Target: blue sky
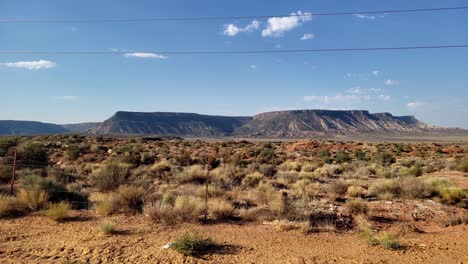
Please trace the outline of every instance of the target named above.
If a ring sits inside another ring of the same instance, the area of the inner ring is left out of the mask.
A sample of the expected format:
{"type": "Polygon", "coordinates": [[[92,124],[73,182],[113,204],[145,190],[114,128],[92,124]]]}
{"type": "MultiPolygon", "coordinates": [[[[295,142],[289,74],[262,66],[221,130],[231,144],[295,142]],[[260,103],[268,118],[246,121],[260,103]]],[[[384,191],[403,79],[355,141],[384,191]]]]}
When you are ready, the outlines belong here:
{"type": "Polygon", "coordinates": [[[306,49],[468,44],[468,10],[420,13],[374,15],[370,16],[308,16],[308,12],[314,13],[393,9],[427,8],[446,6],[464,6],[467,2],[454,0],[382,1],[369,0],[355,1],[316,0],[312,1],[295,0],[283,1],[259,0],[142,1],[88,0],[74,1],[52,0],[45,1],[1,0],[0,5],[0,19],[77,19],[272,15],[302,12],[305,16],[289,18],[162,22],[22,24],[0,23],[0,50],[93,51],[107,51],[116,50],[129,53],[125,55],[42,55],[6,54],[0,55],[0,119],[31,120],[59,123],[68,123],[105,120],[118,110],[141,111],[171,111],[229,115],[250,115],[266,111],[294,109],[364,109],[373,112],[390,112],[396,115],[414,115],[421,120],[432,124],[468,128],[468,49],[279,54],[191,55],[136,54],[137,51],[254,50],[306,49]]]}

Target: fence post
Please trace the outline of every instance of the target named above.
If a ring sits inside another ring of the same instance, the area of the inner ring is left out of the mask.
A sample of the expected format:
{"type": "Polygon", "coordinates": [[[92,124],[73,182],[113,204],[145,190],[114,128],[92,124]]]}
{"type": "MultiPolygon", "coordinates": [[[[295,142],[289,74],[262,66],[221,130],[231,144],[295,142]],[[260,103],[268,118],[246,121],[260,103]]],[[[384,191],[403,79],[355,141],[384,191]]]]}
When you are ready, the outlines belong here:
{"type": "Polygon", "coordinates": [[[10,194],[13,195],[14,193],[14,184],[16,173],[16,163],[17,155],[17,151],[15,148],[14,153],[13,168],[11,181],[10,194]]]}
{"type": "Polygon", "coordinates": [[[211,167],[212,160],[210,156],[208,159],[206,179],[205,180],[205,205],[204,220],[206,223],[208,216],[208,207],[209,189],[209,179],[211,167]]]}

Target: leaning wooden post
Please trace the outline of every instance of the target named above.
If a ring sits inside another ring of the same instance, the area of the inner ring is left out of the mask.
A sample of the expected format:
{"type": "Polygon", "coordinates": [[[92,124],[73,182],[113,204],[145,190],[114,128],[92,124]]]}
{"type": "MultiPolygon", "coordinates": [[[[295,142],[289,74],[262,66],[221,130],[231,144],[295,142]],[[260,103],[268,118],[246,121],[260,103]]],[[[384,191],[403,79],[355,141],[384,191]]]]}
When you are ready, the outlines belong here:
{"type": "Polygon", "coordinates": [[[212,159],[213,158],[209,157],[207,163],[207,172],[205,182],[205,205],[204,220],[206,223],[208,216],[208,208],[209,188],[209,179],[211,167],[212,159]]]}
{"type": "Polygon", "coordinates": [[[17,151],[15,148],[14,152],[13,167],[11,182],[10,193],[12,196],[14,193],[14,184],[16,173],[16,163],[17,155],[17,151]]]}

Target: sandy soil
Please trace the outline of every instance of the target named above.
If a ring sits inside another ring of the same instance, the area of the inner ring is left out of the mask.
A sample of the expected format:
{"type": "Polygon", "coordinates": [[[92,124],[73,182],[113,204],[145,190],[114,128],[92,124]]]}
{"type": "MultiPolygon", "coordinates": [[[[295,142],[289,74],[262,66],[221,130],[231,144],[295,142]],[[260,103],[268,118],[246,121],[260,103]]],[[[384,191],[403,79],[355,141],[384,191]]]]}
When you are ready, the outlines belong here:
{"type": "Polygon", "coordinates": [[[111,218],[117,222],[119,234],[108,236],[102,234],[98,227],[108,219],[98,218],[87,212],[75,212],[71,220],[63,223],[56,223],[42,216],[37,215],[14,219],[0,220],[0,263],[468,263],[468,225],[435,229],[426,233],[410,233],[401,238],[404,248],[396,251],[386,250],[382,248],[369,246],[357,238],[356,234],[350,232],[341,234],[333,233],[323,233],[304,235],[297,231],[279,231],[273,225],[250,224],[240,225],[236,224],[186,225],[172,230],[153,223],[141,216],[129,216],[121,215],[111,218]],[[171,249],[165,250],[161,247],[187,230],[192,230],[210,236],[224,247],[219,251],[199,259],[182,256],[171,249]]]}

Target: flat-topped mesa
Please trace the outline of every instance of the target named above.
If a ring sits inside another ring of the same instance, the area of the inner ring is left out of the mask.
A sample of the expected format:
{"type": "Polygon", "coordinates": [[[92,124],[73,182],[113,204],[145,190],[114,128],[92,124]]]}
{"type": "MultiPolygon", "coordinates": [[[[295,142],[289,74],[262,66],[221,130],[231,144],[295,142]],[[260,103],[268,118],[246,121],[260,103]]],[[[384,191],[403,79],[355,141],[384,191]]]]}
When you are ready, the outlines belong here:
{"type": "Polygon", "coordinates": [[[262,137],[307,137],[316,135],[333,133],[340,134],[373,133],[419,133],[428,132],[433,126],[424,123],[411,116],[398,117],[388,113],[380,113],[372,114],[365,110],[293,110],[289,111],[279,111],[259,114],[254,116],[252,120],[234,132],[238,135],[248,135],[262,137]]]}
{"type": "Polygon", "coordinates": [[[461,133],[467,133],[467,130],[459,129],[438,127],[421,122],[413,116],[394,116],[389,113],[370,113],[366,110],[301,110],[277,111],[258,114],[252,117],[246,116],[229,116],[207,115],[192,113],[162,112],[138,112],[118,111],[113,116],[101,123],[84,123],[58,126],[53,124],[12,122],[13,121],[0,121],[0,134],[42,134],[67,133],[116,134],[148,134],[164,136],[193,137],[220,137],[233,136],[237,137],[282,138],[302,138],[320,136],[373,135],[379,136],[396,135],[418,135],[432,133],[442,133],[446,134],[461,133]]]}
{"type": "Polygon", "coordinates": [[[168,135],[198,137],[212,137],[225,136],[229,135],[238,127],[249,121],[252,117],[236,117],[218,116],[204,115],[192,113],[156,112],[149,113],[137,112],[131,112],[119,111],[111,117],[95,128],[90,130],[89,133],[100,134],[147,134],[168,135]]]}

